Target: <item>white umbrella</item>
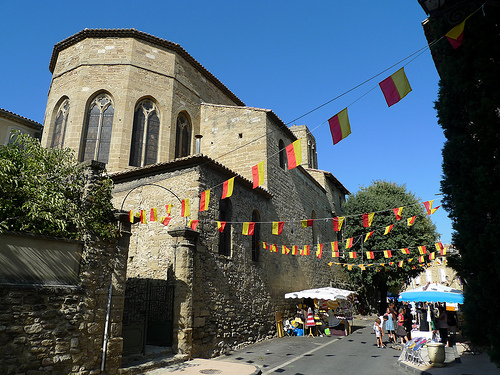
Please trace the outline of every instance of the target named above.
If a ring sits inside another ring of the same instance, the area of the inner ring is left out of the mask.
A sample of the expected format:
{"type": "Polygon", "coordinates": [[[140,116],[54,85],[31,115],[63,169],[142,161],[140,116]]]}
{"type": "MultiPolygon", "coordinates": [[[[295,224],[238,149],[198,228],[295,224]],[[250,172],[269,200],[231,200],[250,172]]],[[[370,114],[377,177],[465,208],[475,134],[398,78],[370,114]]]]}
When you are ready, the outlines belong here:
{"type": "Polygon", "coordinates": [[[297,292],[286,293],[285,298],[299,299],[306,298],[316,299],[329,300],[347,299],[349,295],[356,293],[353,291],[330,287],[325,287],[323,288],[309,289],[297,292]]]}

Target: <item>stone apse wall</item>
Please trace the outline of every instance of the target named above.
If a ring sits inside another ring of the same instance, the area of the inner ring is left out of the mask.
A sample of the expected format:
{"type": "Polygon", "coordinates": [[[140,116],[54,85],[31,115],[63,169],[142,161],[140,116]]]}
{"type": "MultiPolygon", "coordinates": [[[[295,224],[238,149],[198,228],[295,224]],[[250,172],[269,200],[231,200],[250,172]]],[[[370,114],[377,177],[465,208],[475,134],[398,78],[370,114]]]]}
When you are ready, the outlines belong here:
{"type": "Polygon", "coordinates": [[[1,277],[0,292],[0,374],[48,374],[115,374],[120,366],[122,351],[121,324],[129,237],[127,228],[122,228],[122,236],[116,244],[88,241],[76,244],[54,239],[24,236],[17,234],[0,234],[1,249],[0,254],[1,277]],[[78,263],[75,272],[73,260],[67,258],[64,248],[70,248],[78,263]],[[109,322],[106,341],[105,336],[107,317],[109,322]],[[33,272],[23,272],[18,269],[29,269],[33,272]],[[61,250],[62,258],[56,254],[61,250]],[[112,298],[109,302],[110,286],[112,298]],[[103,356],[103,345],[107,348],[103,356]]]}

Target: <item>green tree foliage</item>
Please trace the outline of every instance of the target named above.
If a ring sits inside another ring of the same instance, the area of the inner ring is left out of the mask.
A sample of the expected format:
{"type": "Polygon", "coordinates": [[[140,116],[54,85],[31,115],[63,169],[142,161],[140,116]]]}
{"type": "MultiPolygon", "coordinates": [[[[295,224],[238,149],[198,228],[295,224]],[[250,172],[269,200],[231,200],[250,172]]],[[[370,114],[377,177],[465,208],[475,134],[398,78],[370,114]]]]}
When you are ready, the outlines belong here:
{"type": "MultiPolygon", "coordinates": [[[[443,149],[443,170],[442,191],[444,195],[443,205],[451,217],[454,231],[453,243],[461,255],[451,263],[465,283],[464,310],[466,322],[466,333],[474,343],[491,347],[492,358],[500,362],[500,321],[496,313],[500,310],[500,301],[497,297],[500,283],[500,258],[498,254],[498,235],[500,231],[500,31],[500,7],[486,5],[466,20],[463,43],[455,50],[444,40],[436,44],[432,51],[441,78],[438,100],[435,104],[439,122],[447,139],[443,149]]],[[[452,27],[448,21],[451,17],[447,16],[430,22],[428,34],[443,35],[452,27]]],[[[467,14],[476,9],[468,9],[467,14]]]]}
{"type": "Polygon", "coordinates": [[[349,197],[345,207],[346,211],[345,238],[355,237],[353,249],[358,255],[357,259],[347,259],[348,263],[367,264],[374,264],[364,270],[356,266],[347,272],[351,281],[360,287],[360,297],[365,308],[372,310],[378,308],[381,312],[385,310],[386,305],[385,300],[388,290],[398,290],[412,278],[421,273],[424,268],[419,265],[417,247],[423,245],[433,252],[438,236],[435,226],[430,219],[423,205],[414,195],[406,191],[406,186],[384,181],[376,181],[367,187],[363,187],[355,194],[349,197]],[[372,224],[369,228],[363,227],[363,222],[359,215],[375,212],[372,224]],[[402,211],[402,219],[398,222],[392,208],[404,207],[402,211]],[[392,259],[384,258],[383,250],[392,250],[392,259]],[[409,227],[406,219],[416,216],[415,223],[409,227]],[[373,251],[375,259],[369,260],[366,256],[367,251],[373,251]],[[385,228],[391,224],[395,224],[388,234],[384,236],[385,228]],[[401,253],[400,248],[407,248],[412,252],[408,255],[401,253]],[[368,240],[364,242],[367,233],[374,232],[368,240]],[[396,264],[403,259],[403,268],[396,264]],[[388,262],[397,262],[389,266],[388,262]],[[407,261],[413,257],[412,263],[407,261]],[[379,266],[382,262],[386,266],[379,266]],[[357,216],[349,218],[352,214],[357,216]]]}
{"type": "Polygon", "coordinates": [[[118,236],[111,201],[112,181],[106,178],[97,179],[89,183],[87,166],[77,163],[71,150],[67,149],[43,149],[37,139],[17,133],[14,141],[5,146],[0,146],[0,233],[5,230],[47,235],[71,239],[82,239],[85,233],[91,233],[103,239],[112,239],[118,236]]]}

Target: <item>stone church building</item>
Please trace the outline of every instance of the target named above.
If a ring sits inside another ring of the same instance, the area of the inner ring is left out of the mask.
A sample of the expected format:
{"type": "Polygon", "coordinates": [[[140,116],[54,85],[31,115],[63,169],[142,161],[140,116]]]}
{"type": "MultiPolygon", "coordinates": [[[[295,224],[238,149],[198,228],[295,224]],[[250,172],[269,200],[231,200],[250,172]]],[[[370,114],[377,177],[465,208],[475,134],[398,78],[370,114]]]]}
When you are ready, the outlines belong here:
{"type": "Polygon", "coordinates": [[[49,68],[52,74],[43,128],[42,145],[46,147],[71,147],[81,162],[95,160],[106,164],[106,170],[114,181],[114,206],[120,210],[146,213],[144,222],[134,215],[127,266],[127,287],[123,317],[124,353],[144,352],[149,345],[171,347],[174,351],[209,358],[232,348],[261,340],[276,334],[275,312],[286,316],[293,311],[296,301],[284,300],[284,293],[310,288],[329,286],[334,274],[342,272],[328,264],[332,259],[330,242],[340,240],[333,230],[331,217],[340,216],[348,190],[329,172],[318,169],[315,138],[305,125],[287,127],[272,110],[246,106],[240,99],[178,44],[132,29],[86,29],[54,45],[49,68]],[[303,164],[289,171],[285,147],[300,138],[303,164]],[[264,160],[264,182],[253,189],[252,167],[264,160]],[[234,188],[231,197],[222,199],[223,183],[234,177],[234,188]],[[283,247],[305,249],[309,245],[310,255],[283,254],[283,247]],[[200,211],[201,193],[209,189],[211,195],[205,210],[200,211]],[[254,235],[243,235],[244,222],[255,222],[254,235]],[[285,222],[281,235],[272,234],[272,224],[279,221],[285,222]],[[189,201],[190,215],[181,216],[182,201],[189,201]],[[319,244],[324,244],[321,259],[315,255],[319,244]],[[167,207],[171,207],[169,224],[160,220],[168,216],[167,207]],[[151,208],[157,211],[157,221],[151,220],[151,208]],[[313,219],[311,226],[303,227],[302,220],[313,219]],[[227,222],[225,229],[219,231],[217,222],[227,222]],[[195,229],[190,224],[190,220],[199,220],[195,229]],[[275,243],[278,252],[268,250],[275,243]]]}

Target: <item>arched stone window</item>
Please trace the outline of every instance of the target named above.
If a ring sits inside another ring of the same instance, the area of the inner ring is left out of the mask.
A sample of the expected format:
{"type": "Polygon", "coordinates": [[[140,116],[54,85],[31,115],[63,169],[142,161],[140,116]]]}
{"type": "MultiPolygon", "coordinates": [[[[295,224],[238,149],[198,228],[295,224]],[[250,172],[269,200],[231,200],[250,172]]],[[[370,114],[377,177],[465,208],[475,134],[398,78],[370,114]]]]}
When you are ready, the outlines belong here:
{"type": "Polygon", "coordinates": [[[230,223],[232,214],[232,204],[229,198],[219,200],[219,221],[227,222],[223,231],[219,233],[219,254],[229,256],[231,255],[231,227],[230,223]]]}
{"type": "Polygon", "coordinates": [[[148,165],[157,163],[158,147],[160,122],[159,115],[159,111],[156,105],[152,100],[147,99],[142,101],[137,105],[134,116],[134,120],[132,134],[131,149],[129,163],[132,166],[142,167],[148,165]]]}
{"type": "Polygon", "coordinates": [[[280,139],[278,143],[279,151],[279,164],[282,169],[286,170],[287,168],[287,159],[285,146],[284,141],[280,139]]]}
{"type": "Polygon", "coordinates": [[[108,162],[110,147],[114,113],[113,103],[111,97],[107,94],[103,93],[96,96],[92,101],[89,106],[86,120],[85,133],[83,141],[83,154],[82,161],[96,160],[104,163],[108,162]]]}
{"type": "Polygon", "coordinates": [[[57,112],[54,124],[51,143],[51,148],[62,148],[64,145],[64,140],[67,123],[69,112],[69,99],[65,99],[59,106],[57,112]]]}
{"type": "Polygon", "coordinates": [[[175,158],[178,158],[187,156],[190,154],[191,144],[191,125],[189,119],[185,113],[180,113],[177,118],[176,127],[176,135],[175,154],[175,158]]]}
{"type": "Polygon", "coordinates": [[[252,213],[252,222],[255,222],[254,234],[252,236],[252,261],[259,261],[260,251],[260,215],[258,210],[254,210],[252,213]]]}

